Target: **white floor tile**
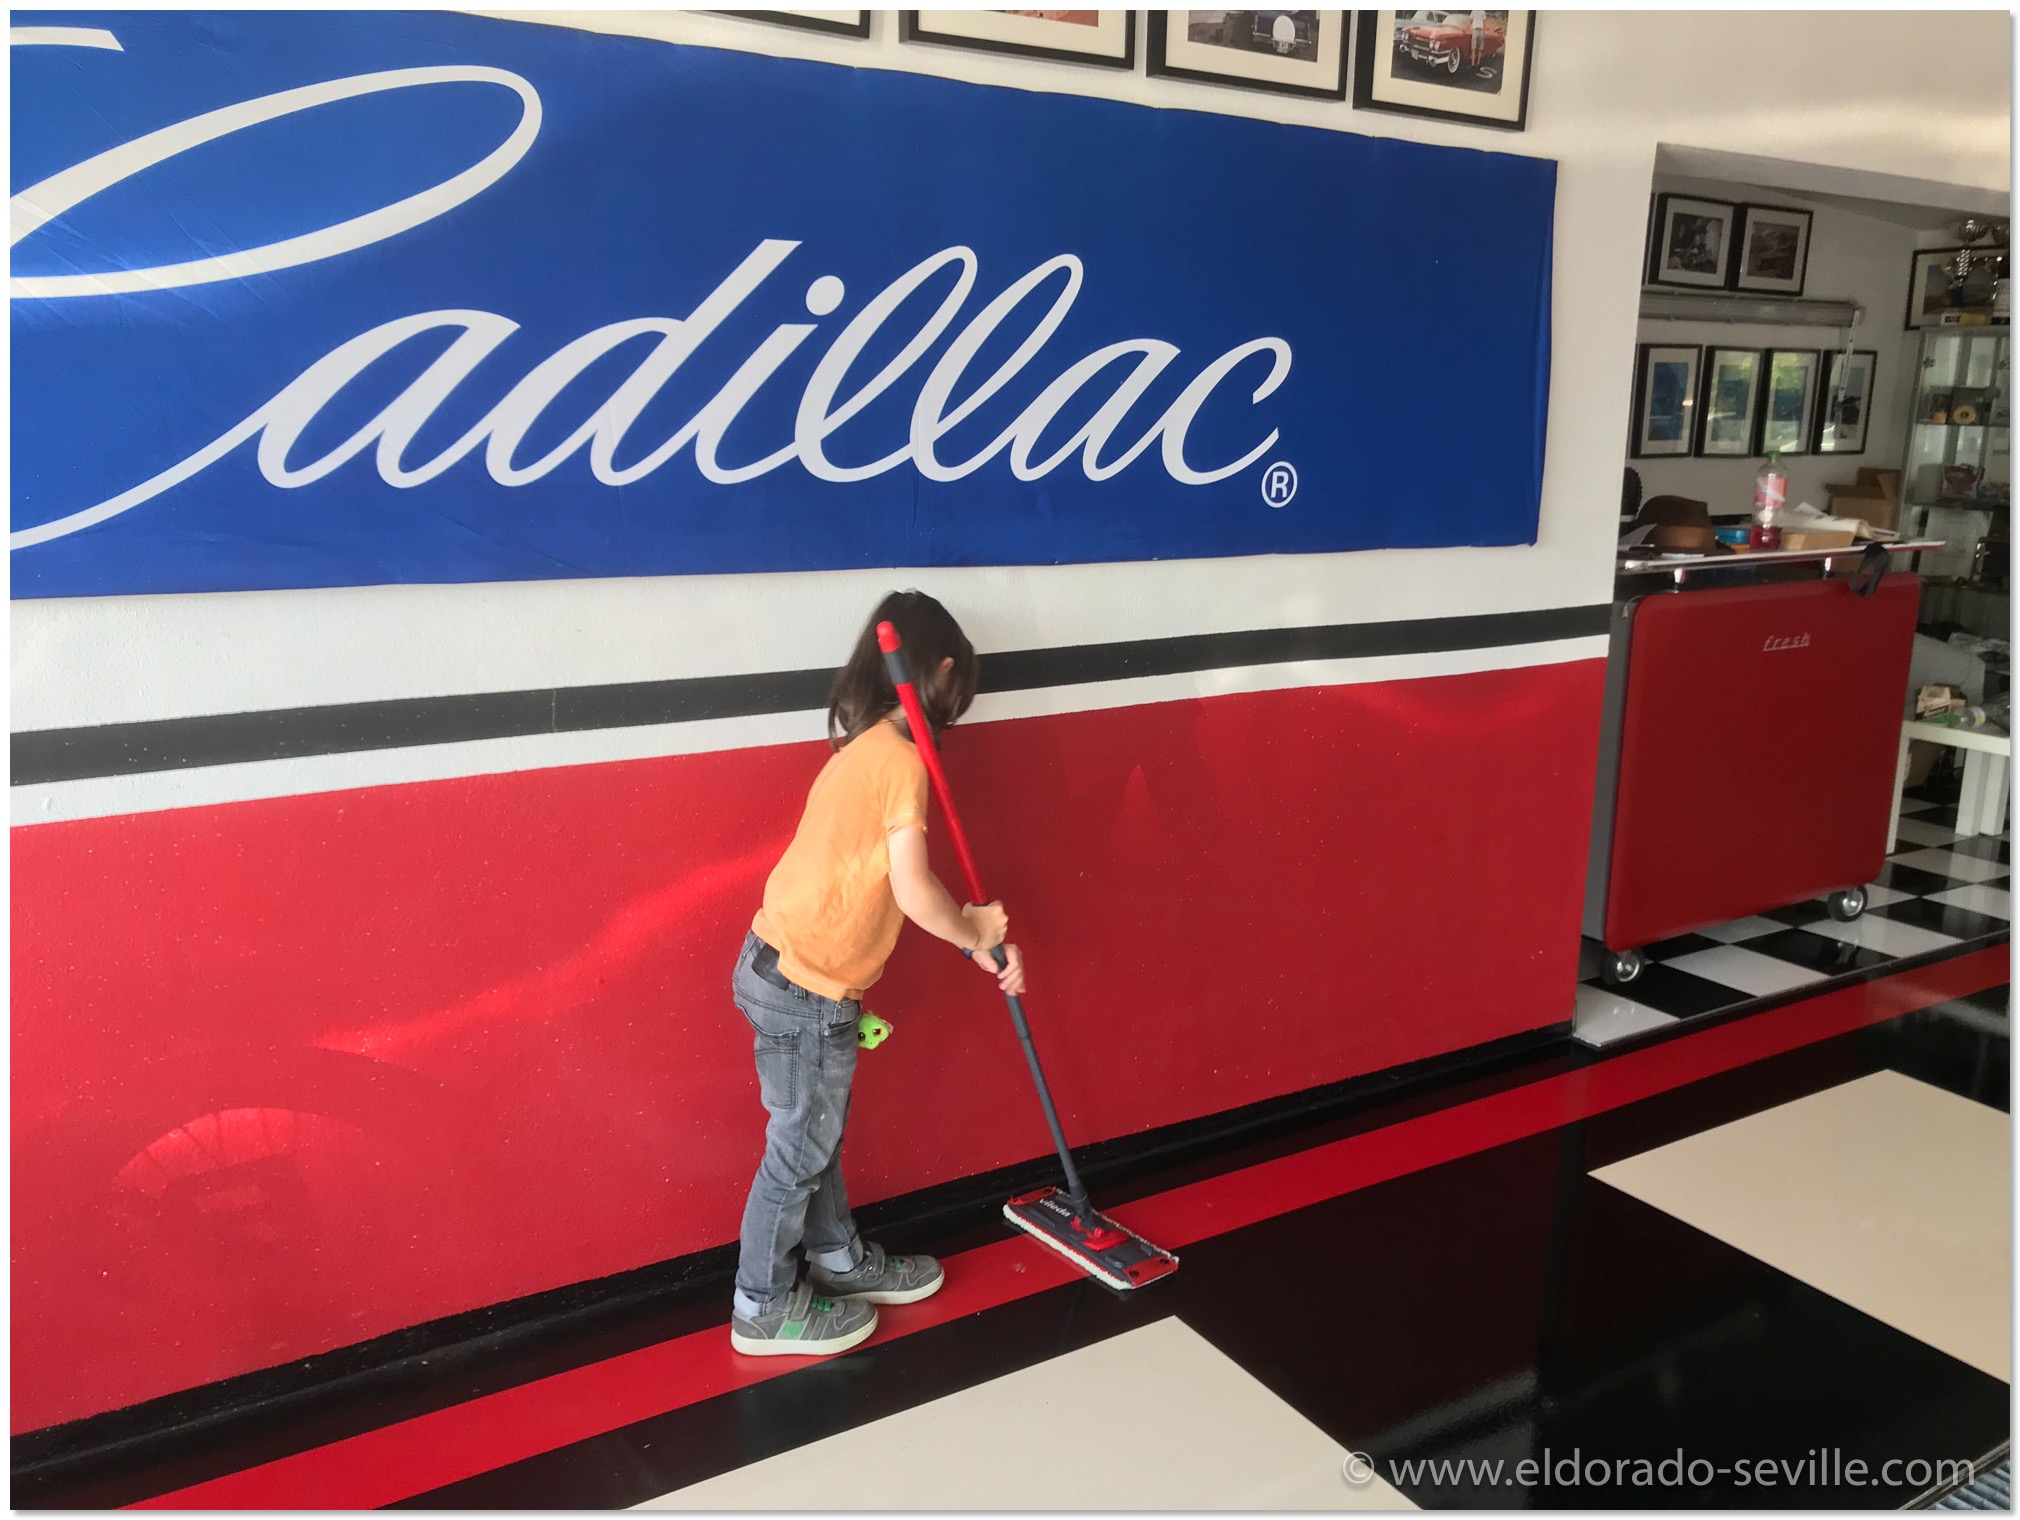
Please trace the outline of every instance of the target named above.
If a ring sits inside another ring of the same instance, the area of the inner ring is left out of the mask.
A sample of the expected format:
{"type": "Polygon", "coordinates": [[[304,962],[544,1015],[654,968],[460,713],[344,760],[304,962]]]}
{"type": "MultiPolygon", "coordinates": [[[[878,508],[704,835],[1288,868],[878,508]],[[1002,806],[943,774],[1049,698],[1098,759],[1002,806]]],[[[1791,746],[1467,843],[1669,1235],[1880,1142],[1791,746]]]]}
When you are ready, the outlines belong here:
{"type": "Polygon", "coordinates": [[[1937,809],[1941,805],[1936,802],[1909,797],[1903,797],[1900,809],[1903,816],[1907,816],[1937,809]]]}
{"type": "Polygon", "coordinates": [[[1355,1485],[1343,1477],[1346,1450],[1184,1323],[1172,1317],[665,1495],[640,1508],[719,1510],[1068,1510],[1403,1510],[1417,1507],[1379,1476],[1355,1485]]]}
{"type": "Polygon", "coordinates": [[[1705,937],[1728,944],[1751,938],[1755,938],[1785,930],[1790,925],[1762,917],[1750,917],[1696,931],[1705,937]]]}
{"type": "Polygon", "coordinates": [[[1885,1070],[1601,1168],[1593,1176],[1990,1375],[2011,1380],[2011,1127],[2007,1114],[1885,1070]]]}
{"type": "Polygon", "coordinates": [[[1911,899],[1914,895],[1876,884],[1872,884],[1865,887],[1868,908],[1876,908],[1911,899]]]}
{"type": "Polygon", "coordinates": [[[1916,869],[1949,876],[1961,882],[1978,883],[2011,873],[2010,865],[1937,848],[1931,848],[1894,856],[1893,862],[1916,869]]]}
{"type": "Polygon", "coordinates": [[[1680,970],[1759,996],[1771,995],[1825,979],[1824,973],[1735,945],[1723,945],[1716,948],[1693,952],[1666,963],[1680,970]]]}
{"type": "Polygon", "coordinates": [[[1923,954],[1960,943],[1956,938],[1925,929],[1918,926],[1871,915],[1867,915],[1851,923],[1842,923],[1828,919],[1804,926],[1807,932],[1874,950],[1887,956],[1902,957],[1923,954]]]}
{"type": "Polygon", "coordinates": [[[2012,920],[2010,890],[1980,885],[1970,885],[1931,895],[1927,900],[1977,913],[2012,920]]]}
{"type": "Polygon", "coordinates": [[[1956,831],[1922,820],[1903,817],[1898,828],[1898,839],[1917,845],[1926,846],[1948,845],[1963,837],[1956,831]]]}
{"type": "Polygon", "coordinates": [[[1574,1037],[1582,1043],[1592,1046],[1602,1046],[1623,1038],[1676,1023],[1674,1016],[1635,1002],[1628,995],[1632,988],[1619,990],[1582,985],[1578,986],[1574,1014],[1574,1037]]]}

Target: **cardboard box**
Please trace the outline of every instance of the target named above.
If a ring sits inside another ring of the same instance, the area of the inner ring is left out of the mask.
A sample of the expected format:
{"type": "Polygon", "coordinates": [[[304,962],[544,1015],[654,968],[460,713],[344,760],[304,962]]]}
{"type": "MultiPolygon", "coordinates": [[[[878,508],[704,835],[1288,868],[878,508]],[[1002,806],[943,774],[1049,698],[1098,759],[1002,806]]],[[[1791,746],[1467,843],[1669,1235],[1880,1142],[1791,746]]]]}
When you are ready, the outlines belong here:
{"type": "Polygon", "coordinates": [[[1861,518],[1873,526],[1892,530],[1898,526],[1901,474],[1899,470],[1861,467],[1857,471],[1857,480],[1849,483],[1827,483],[1826,488],[1830,496],[1828,510],[1832,516],[1861,518]]]}
{"type": "Polygon", "coordinates": [[[1857,540],[1856,532],[1841,530],[1784,530],[1781,547],[1787,551],[1850,548],[1857,540]]]}
{"type": "Polygon", "coordinates": [[[1967,706],[1966,696],[1961,687],[1954,684],[1932,683],[1923,686],[1917,691],[1914,706],[1915,717],[1919,720],[1947,713],[1961,713],[1967,706]]]}

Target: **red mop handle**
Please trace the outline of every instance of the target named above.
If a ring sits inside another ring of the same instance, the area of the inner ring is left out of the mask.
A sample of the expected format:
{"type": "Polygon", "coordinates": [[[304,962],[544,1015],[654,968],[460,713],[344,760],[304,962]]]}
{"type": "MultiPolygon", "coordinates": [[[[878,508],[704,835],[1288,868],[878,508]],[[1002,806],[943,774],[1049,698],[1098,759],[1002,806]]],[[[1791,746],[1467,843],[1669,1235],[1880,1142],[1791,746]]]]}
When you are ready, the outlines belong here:
{"type": "MultiPolygon", "coordinates": [[[[892,622],[878,623],[878,641],[911,732],[941,806],[974,904],[989,902],[959,818],[909,666],[900,638],[892,622]]],[[[1075,1227],[1089,1243],[1109,1238],[1082,1222],[1089,1211],[1086,1191],[1075,1164],[1037,1054],[1020,996],[1006,991],[1004,996],[1067,1182],[1067,1196],[1075,1227]]],[[[999,972],[1008,966],[1007,950],[1000,944],[987,953],[999,972]]],[[[1108,1229],[1107,1222],[1096,1215],[1101,1230],[1108,1229]]]]}
{"type": "Polygon", "coordinates": [[[934,743],[931,727],[924,713],[898,632],[890,621],[878,623],[878,641],[910,729],[911,735],[928,771],[931,783],[946,818],[950,835],[973,902],[979,905],[990,901],[985,892],[934,743]]]}

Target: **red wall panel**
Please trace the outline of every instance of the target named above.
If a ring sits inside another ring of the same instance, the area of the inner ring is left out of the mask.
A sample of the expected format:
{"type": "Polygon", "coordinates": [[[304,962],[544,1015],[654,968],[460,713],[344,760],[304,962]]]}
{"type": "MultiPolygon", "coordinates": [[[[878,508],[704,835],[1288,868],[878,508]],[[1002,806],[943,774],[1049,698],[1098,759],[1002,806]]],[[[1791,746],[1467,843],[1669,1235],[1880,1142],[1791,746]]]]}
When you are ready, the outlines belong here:
{"type": "MultiPolygon", "coordinates": [[[[762,1136],[746,1028],[725,995],[739,939],[825,750],[813,744],[488,776],[39,826],[14,831],[14,1429],[32,1429],[306,1355],[448,1314],[730,1240],[762,1136]]],[[[1237,695],[957,728],[945,748],[985,869],[1029,955],[1033,1020],[1070,1136],[1078,1143],[1139,1131],[1569,1018],[1603,665],[1595,661],[1424,680],[1237,695]]],[[[870,1002],[898,1032],[862,1064],[846,1159],[855,1199],[866,1202],[1042,1153],[1049,1144],[1000,1002],[976,970],[913,930],[870,1002]]]]}

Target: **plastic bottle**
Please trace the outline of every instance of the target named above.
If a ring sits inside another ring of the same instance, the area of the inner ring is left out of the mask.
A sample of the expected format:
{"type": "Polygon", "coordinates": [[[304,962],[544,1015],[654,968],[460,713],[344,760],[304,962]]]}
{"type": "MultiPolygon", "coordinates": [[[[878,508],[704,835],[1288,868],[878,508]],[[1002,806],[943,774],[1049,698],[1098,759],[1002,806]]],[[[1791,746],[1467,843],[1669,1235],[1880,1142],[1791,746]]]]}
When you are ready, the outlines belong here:
{"type": "Polygon", "coordinates": [[[1960,712],[1947,712],[1935,715],[1930,721],[1939,726],[1951,727],[1966,730],[1977,730],[1986,728],[1992,719],[1984,707],[1967,706],[1960,712]]]}
{"type": "Polygon", "coordinates": [[[1771,551],[1780,548],[1782,540],[1781,518],[1786,502],[1788,483],[1787,471],[1779,465],[1779,450],[1771,450],[1756,477],[1756,492],[1752,526],[1749,533],[1749,548],[1755,551],[1771,551]]]}

